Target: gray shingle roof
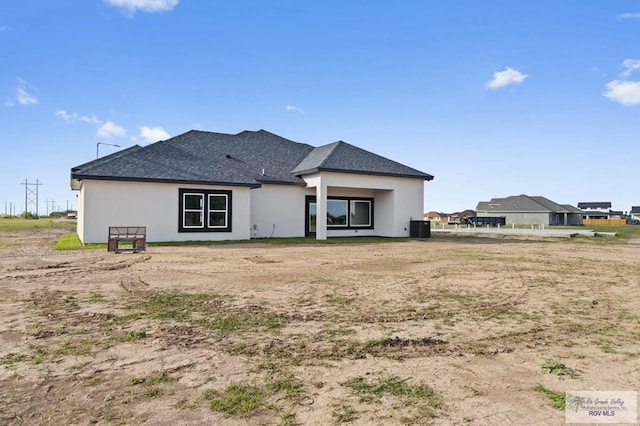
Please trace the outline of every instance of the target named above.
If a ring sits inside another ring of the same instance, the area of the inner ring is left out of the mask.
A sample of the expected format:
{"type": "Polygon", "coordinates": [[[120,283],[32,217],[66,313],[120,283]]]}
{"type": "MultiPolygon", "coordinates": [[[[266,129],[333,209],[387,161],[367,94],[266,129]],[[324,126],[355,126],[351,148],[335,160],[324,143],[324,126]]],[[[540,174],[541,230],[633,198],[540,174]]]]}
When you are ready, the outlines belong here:
{"type": "Polygon", "coordinates": [[[242,132],[235,135],[191,130],[178,136],[143,147],[135,146],[70,169],[72,180],[93,179],[234,185],[258,187],[263,183],[294,184],[304,184],[301,175],[314,170],[332,170],[341,172],[413,177],[430,180],[432,176],[345,143],[339,142],[318,148],[289,140],[263,130],[242,132]]]}
{"type": "Polygon", "coordinates": [[[578,204],[578,208],[583,209],[608,209],[612,206],[611,202],[579,202],[578,204]]]}
{"type": "Polygon", "coordinates": [[[291,172],[297,176],[322,171],[333,171],[347,173],[351,173],[418,178],[425,180],[432,180],[433,176],[357,147],[342,141],[339,141],[316,148],[291,172]]]}
{"type": "Polygon", "coordinates": [[[583,214],[582,213],[584,212],[582,210],[574,206],[567,204],[562,204],[562,208],[563,207],[571,213],[583,214]]]}
{"type": "Polygon", "coordinates": [[[504,198],[494,198],[487,202],[479,202],[475,210],[489,213],[493,212],[498,213],[514,212],[543,213],[583,213],[578,209],[569,205],[561,205],[541,196],[528,196],[524,195],[511,196],[504,198]]]}
{"type": "Polygon", "coordinates": [[[640,214],[640,206],[632,206],[630,213],[635,214],[640,214]]]}

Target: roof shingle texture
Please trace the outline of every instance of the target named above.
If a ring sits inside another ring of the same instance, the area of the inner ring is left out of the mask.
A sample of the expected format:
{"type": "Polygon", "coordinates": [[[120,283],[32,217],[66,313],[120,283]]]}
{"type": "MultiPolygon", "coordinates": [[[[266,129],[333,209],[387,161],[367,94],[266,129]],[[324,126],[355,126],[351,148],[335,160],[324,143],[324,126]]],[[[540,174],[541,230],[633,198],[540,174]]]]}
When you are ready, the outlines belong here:
{"type": "Polygon", "coordinates": [[[541,196],[535,196],[519,195],[502,198],[494,198],[487,202],[479,202],[477,206],[476,210],[486,212],[494,212],[498,213],[509,212],[550,213],[575,213],[582,212],[570,205],[561,205],[541,196]]]}
{"type": "Polygon", "coordinates": [[[342,141],[339,141],[316,148],[293,170],[293,173],[300,175],[320,171],[337,171],[341,172],[384,175],[389,176],[410,177],[414,178],[419,177],[426,180],[432,180],[433,176],[375,154],[342,141]]]}
{"type": "Polygon", "coordinates": [[[578,208],[583,209],[606,209],[611,208],[612,205],[611,202],[579,202],[578,204],[578,208]]]}
{"type": "Polygon", "coordinates": [[[143,147],[135,146],[70,169],[73,179],[92,179],[219,184],[259,187],[261,183],[305,184],[301,177],[306,173],[321,170],[331,170],[352,173],[361,173],[411,177],[430,180],[432,176],[409,167],[345,143],[339,142],[316,148],[306,144],[294,142],[263,130],[242,132],[235,135],[191,130],[181,135],[143,147]]]}

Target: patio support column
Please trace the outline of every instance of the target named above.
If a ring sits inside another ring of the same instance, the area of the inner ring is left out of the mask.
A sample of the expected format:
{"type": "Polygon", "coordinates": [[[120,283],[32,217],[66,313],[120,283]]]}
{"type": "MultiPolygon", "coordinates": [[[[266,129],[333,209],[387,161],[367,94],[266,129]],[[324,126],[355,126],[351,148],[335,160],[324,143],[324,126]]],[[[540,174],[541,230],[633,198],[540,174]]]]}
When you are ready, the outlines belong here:
{"type": "Polygon", "coordinates": [[[318,184],[316,187],[316,240],[327,240],[327,189],[326,185],[323,180],[320,176],[318,184]]]}

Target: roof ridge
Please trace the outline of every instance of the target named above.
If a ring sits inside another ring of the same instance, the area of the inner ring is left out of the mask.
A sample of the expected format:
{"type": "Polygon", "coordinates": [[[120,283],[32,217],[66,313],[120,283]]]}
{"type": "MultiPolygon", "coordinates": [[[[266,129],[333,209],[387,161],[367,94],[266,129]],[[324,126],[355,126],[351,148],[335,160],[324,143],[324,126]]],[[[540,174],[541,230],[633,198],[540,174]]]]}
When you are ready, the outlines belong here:
{"type": "Polygon", "coordinates": [[[330,147],[328,152],[327,154],[319,165],[320,168],[324,164],[337,152],[337,148],[342,144],[346,144],[346,143],[340,140],[335,142],[334,142],[317,147],[317,148],[330,147]]]}

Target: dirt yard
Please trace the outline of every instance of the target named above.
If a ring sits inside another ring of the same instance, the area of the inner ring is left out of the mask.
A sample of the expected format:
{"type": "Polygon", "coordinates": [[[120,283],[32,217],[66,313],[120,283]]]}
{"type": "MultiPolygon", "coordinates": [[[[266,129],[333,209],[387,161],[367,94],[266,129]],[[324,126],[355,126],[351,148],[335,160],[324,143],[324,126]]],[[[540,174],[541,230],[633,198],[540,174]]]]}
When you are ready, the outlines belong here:
{"type": "Polygon", "coordinates": [[[566,390],[640,390],[640,244],[632,242],[604,243],[599,239],[539,241],[441,237],[418,241],[364,244],[294,245],[247,244],[191,247],[149,247],[145,254],[113,254],[102,250],[58,252],[48,248],[62,231],[0,233],[0,424],[48,425],[123,424],[176,425],[223,424],[386,424],[563,425],[564,411],[554,408],[566,390]]]}

